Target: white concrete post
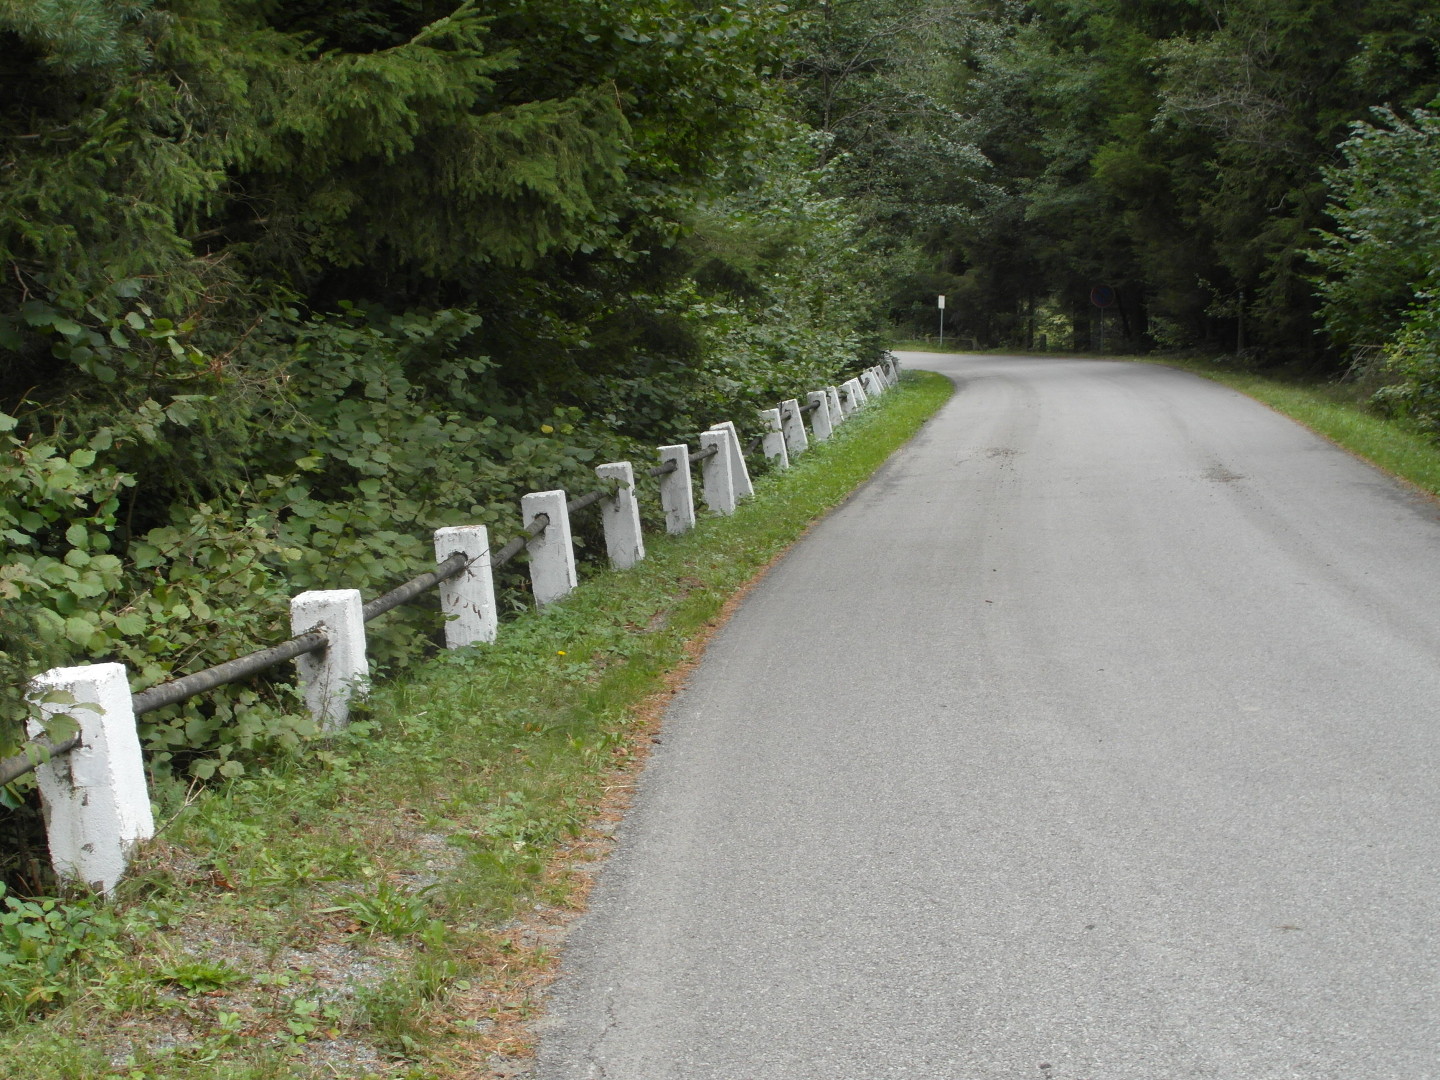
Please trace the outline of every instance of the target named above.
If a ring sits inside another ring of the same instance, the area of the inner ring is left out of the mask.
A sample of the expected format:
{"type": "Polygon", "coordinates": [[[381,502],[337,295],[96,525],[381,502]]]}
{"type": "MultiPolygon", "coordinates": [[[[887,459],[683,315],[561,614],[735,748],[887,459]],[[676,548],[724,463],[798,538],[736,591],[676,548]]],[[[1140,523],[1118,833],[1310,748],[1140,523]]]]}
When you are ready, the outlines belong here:
{"type": "Polygon", "coordinates": [[[840,386],[842,414],[847,418],[856,412],[859,408],[861,403],[855,379],[850,379],[840,386]]]}
{"type": "Polygon", "coordinates": [[[526,494],[522,498],[522,523],[527,527],[542,513],[548,515],[549,523],[546,529],[528,545],[532,590],[537,607],[543,607],[562,598],[578,584],[566,494],[562,489],[547,492],[526,494]]]}
{"type": "Polygon", "coordinates": [[[779,469],[789,469],[789,458],[780,409],[759,410],[759,415],[765,429],[762,444],[762,452],[766,458],[774,462],[779,469]]]}
{"type": "Polygon", "coordinates": [[[811,421],[811,431],[816,442],[826,441],[832,434],[833,426],[831,421],[829,395],[826,391],[812,391],[807,394],[807,404],[814,407],[810,415],[811,421]]]}
{"type": "Polygon", "coordinates": [[[369,671],[366,655],[362,597],[357,589],[306,591],[291,599],[291,631],[297,636],[323,627],[328,639],[327,647],[296,658],[299,684],[307,707],[324,732],[333,733],[348,725],[350,699],[367,692],[369,671]]]}
{"type": "Polygon", "coordinates": [[[675,469],[660,478],[660,491],[661,505],[665,516],[667,532],[671,535],[681,535],[693,528],[696,520],[694,505],[690,460],[690,451],[688,445],[668,445],[659,448],[659,458],[662,465],[674,461],[675,469]]]}
{"type": "Polygon", "coordinates": [[[464,554],[469,564],[460,574],[441,583],[439,587],[441,610],[447,618],[444,625],[446,647],[450,649],[462,648],[480,642],[495,641],[498,623],[487,528],[479,525],[441,528],[434,533],[434,548],[437,562],[442,562],[457,552],[464,554]]]}
{"type": "MultiPolygon", "coordinates": [[[[62,713],[78,723],[81,746],[36,767],[36,775],[44,806],[52,863],[60,877],[83,883],[99,893],[109,893],[124,874],[133,845],[154,835],[154,823],[126,671],[119,663],[52,669],[32,679],[29,695],[46,718],[62,713]],[[73,703],[45,702],[46,696],[68,694],[73,703]]],[[[31,738],[44,734],[43,723],[32,719],[28,725],[31,738]]]]}
{"type": "Polygon", "coordinates": [[[702,452],[714,446],[718,451],[702,463],[702,482],[704,499],[708,508],[713,512],[725,515],[734,514],[737,500],[734,481],[733,460],[729,446],[734,440],[733,429],[717,428],[700,434],[700,443],[702,452]]]}
{"type": "Polygon", "coordinates": [[[867,398],[878,398],[883,390],[882,384],[876,369],[872,368],[865,370],[862,374],[862,379],[867,398]]]}
{"type": "Polygon", "coordinates": [[[845,418],[845,412],[842,406],[840,387],[831,384],[825,391],[828,401],[831,427],[832,431],[843,423],[845,418]]]}
{"type": "Polygon", "coordinates": [[[780,404],[780,411],[786,448],[790,458],[794,458],[808,449],[808,440],[800,407],[796,399],[788,399],[780,404]]]}
{"type": "Polygon", "coordinates": [[[857,377],[850,380],[850,384],[852,388],[852,393],[857,407],[862,408],[868,404],[868,395],[861,379],[857,377]]]}
{"type": "Polygon", "coordinates": [[[613,496],[602,501],[601,512],[607,552],[612,567],[626,570],[645,557],[645,552],[632,466],[630,462],[605,463],[596,468],[597,477],[618,480],[621,485],[613,496]]]}
{"type": "Polygon", "coordinates": [[[745,461],[743,446],[739,433],[733,422],[725,421],[712,425],[712,430],[724,429],[728,431],[730,436],[729,445],[731,461],[732,485],[736,500],[753,496],[753,486],[748,473],[748,467],[745,461]]]}

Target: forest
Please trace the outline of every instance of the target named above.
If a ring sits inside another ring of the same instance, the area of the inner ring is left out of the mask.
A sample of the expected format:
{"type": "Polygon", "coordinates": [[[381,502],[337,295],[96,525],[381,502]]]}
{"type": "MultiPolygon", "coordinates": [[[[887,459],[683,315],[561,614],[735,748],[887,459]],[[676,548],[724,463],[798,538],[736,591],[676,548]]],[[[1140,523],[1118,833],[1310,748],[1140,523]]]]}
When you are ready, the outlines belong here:
{"type": "MultiPolygon", "coordinates": [[[[1422,0],[1016,0],[145,0],[0,0],[0,620],[0,751],[20,740],[26,678],[56,664],[120,659],[141,688],[279,639],[289,594],[342,582],[373,594],[425,566],[431,529],[477,522],[508,538],[521,492],[588,484],[595,462],[650,456],[655,446],[870,364],[889,342],[936,332],[936,295],[946,294],[946,341],[984,348],[1210,352],[1252,365],[1370,381],[1378,408],[1440,433],[1440,10],[1422,0]]],[[[245,686],[146,715],[142,734],[156,772],[227,777],[312,735],[283,686],[245,686]]],[[[421,611],[374,638],[381,667],[406,660],[435,620],[421,611]]],[[[505,586],[508,604],[526,602],[518,577],[505,586]]]]}

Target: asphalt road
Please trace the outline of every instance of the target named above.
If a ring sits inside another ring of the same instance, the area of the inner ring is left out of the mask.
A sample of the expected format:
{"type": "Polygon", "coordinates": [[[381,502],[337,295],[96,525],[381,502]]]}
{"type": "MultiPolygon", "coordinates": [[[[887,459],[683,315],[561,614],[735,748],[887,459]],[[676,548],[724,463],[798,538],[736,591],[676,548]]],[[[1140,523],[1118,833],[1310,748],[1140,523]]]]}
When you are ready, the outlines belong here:
{"type": "Polygon", "coordinates": [[[903,361],[953,376],[955,399],[856,496],[813,531],[746,600],[673,706],[615,857],[569,942],[540,1043],[542,1080],[883,1080],[1384,1080],[1440,1078],[1440,510],[1288,420],[1221,386],[1161,367],[1091,360],[909,355],[903,361]]]}

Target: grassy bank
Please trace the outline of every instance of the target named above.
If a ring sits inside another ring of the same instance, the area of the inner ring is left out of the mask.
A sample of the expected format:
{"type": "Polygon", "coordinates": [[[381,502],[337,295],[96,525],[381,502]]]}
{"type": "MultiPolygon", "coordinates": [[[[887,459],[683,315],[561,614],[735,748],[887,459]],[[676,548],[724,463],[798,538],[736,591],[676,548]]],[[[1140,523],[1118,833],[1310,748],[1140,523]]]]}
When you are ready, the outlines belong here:
{"type": "Polygon", "coordinates": [[[1395,420],[1387,419],[1368,410],[1364,395],[1350,385],[1269,377],[1239,370],[1220,361],[1193,359],[1181,360],[1161,358],[1153,361],[1195,373],[1237,389],[1301,423],[1353,453],[1432,494],[1440,494],[1440,446],[1395,420]]]}
{"type": "Polygon", "coordinates": [[[648,558],[629,572],[597,574],[560,605],[516,617],[494,645],[449,653],[376,690],[362,719],[340,740],[165,808],[168,821],[109,906],[37,906],[0,926],[0,1002],[9,1004],[0,1052],[11,1080],[330,1077],[443,1078],[519,1075],[530,1053],[529,1019],[552,968],[556,947],[623,808],[666,698],[738,593],[821,515],[846,497],[947,399],[952,385],[940,376],[907,372],[900,387],[785,472],[764,478],[733,518],[707,518],[686,538],[647,537],[648,558]]]}
{"type": "Polygon", "coordinates": [[[945,345],[942,349],[934,339],[897,339],[891,342],[888,347],[893,351],[904,351],[938,353],[940,354],[969,352],[958,339],[952,343],[948,337],[945,345]]]}

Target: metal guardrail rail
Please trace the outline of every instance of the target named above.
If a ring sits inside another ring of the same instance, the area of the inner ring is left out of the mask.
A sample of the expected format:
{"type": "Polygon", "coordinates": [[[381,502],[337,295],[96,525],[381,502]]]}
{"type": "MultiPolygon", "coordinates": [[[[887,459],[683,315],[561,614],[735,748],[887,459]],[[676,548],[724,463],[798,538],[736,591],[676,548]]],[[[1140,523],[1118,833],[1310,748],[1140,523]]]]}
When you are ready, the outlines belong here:
{"type": "Polygon", "coordinates": [[[54,743],[43,737],[26,743],[23,752],[0,761],[0,787],[13,782],[54,757],[70,752],[81,744],[80,736],[76,735],[59,743],[54,743]]]}

